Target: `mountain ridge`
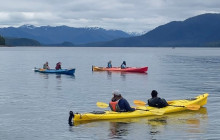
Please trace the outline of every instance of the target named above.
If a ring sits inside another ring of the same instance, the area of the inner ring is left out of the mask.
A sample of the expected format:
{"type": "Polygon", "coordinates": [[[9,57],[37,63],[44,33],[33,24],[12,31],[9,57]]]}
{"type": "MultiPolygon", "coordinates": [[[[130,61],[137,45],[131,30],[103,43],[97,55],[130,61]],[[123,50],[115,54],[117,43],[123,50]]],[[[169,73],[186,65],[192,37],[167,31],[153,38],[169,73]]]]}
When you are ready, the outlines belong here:
{"type": "Polygon", "coordinates": [[[39,44],[39,42],[41,46],[59,46],[66,45],[64,46],[95,47],[220,47],[220,13],[209,13],[205,14],[199,15],[180,21],[172,21],[166,24],[161,25],[150,31],[142,35],[132,35],[119,30],[107,30],[102,28],[96,27],[91,27],[79,28],[64,26],[66,25],[53,27],[51,26],[42,26],[38,27],[31,25],[25,25],[18,27],[14,27],[0,28],[0,35],[6,38],[21,38],[24,42],[24,38],[28,38],[27,43],[31,40],[33,44],[39,44]]]}
{"type": "Polygon", "coordinates": [[[90,46],[117,47],[171,47],[201,47],[210,46],[214,47],[216,46],[220,46],[219,41],[220,43],[220,14],[213,14],[207,13],[209,14],[204,14],[189,18],[183,21],[173,21],[163,25],[159,26],[143,35],[139,36],[126,38],[122,38],[106,42],[100,42],[94,43],[84,44],[84,46],[90,46]]]}
{"type": "Polygon", "coordinates": [[[53,26],[42,26],[38,27],[31,25],[26,24],[28,25],[23,25],[19,27],[8,27],[0,28],[0,34],[5,37],[22,38],[27,38],[35,40],[41,43],[42,44],[60,44],[64,42],[69,42],[73,44],[83,44],[91,42],[105,41],[109,41],[117,38],[124,37],[130,37],[131,35],[125,32],[118,30],[107,30],[102,28],[96,27],[92,27],[78,28],[66,26],[65,25],[52,27],[53,26]]]}

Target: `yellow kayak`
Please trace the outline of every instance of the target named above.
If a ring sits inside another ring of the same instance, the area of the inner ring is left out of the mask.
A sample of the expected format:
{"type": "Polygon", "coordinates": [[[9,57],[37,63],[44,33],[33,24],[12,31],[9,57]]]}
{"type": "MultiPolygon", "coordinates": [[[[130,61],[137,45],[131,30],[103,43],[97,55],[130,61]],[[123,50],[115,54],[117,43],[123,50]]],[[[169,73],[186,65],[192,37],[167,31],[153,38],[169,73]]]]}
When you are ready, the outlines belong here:
{"type": "MultiPolygon", "coordinates": [[[[124,123],[138,123],[140,124],[147,123],[147,124],[159,127],[162,125],[167,124],[191,124],[191,126],[199,125],[201,120],[200,119],[207,122],[208,120],[207,108],[206,107],[202,107],[198,110],[193,111],[187,110],[179,112],[170,113],[163,115],[140,117],[133,118],[115,119],[107,120],[110,124],[119,123],[117,122],[124,123]]],[[[76,126],[93,122],[98,122],[96,121],[75,121],[74,124],[74,126],[76,126]]],[[[107,121],[105,120],[99,120],[102,121],[107,121]]]]}
{"type": "Polygon", "coordinates": [[[197,111],[200,107],[201,107],[205,105],[207,102],[208,93],[204,93],[204,94],[197,96],[194,98],[189,99],[179,100],[168,101],[169,105],[169,106],[162,108],[158,108],[146,106],[140,106],[136,107],[136,110],[132,112],[124,112],[104,111],[94,111],[92,112],[79,114],[79,113],[74,114],[72,113],[74,112],[70,111],[69,123],[71,126],[72,122],[77,122],[89,121],[108,120],[117,119],[130,118],[143,117],[157,115],[161,115],[169,113],[177,112],[187,110],[194,110],[195,107],[197,111]]]}

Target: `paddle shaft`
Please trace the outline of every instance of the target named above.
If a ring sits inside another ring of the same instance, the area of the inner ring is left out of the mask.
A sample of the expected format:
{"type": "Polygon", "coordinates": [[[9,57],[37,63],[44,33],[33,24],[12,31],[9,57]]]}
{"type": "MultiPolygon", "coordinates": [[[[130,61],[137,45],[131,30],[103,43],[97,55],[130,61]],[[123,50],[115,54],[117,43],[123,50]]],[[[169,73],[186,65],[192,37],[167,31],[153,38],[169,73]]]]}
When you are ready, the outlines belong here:
{"type": "Polygon", "coordinates": [[[169,105],[167,106],[179,107],[186,107],[186,106],[174,105],[169,105]]]}

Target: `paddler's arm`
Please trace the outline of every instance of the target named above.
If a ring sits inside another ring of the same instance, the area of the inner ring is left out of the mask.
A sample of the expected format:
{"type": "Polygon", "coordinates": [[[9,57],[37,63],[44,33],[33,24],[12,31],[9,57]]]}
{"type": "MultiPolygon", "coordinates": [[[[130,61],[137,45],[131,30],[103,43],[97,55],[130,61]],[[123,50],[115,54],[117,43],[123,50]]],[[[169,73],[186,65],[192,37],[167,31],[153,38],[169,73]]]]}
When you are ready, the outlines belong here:
{"type": "Polygon", "coordinates": [[[128,111],[135,111],[135,108],[131,108],[129,103],[128,103],[126,99],[124,99],[125,110],[126,109],[128,111]]]}

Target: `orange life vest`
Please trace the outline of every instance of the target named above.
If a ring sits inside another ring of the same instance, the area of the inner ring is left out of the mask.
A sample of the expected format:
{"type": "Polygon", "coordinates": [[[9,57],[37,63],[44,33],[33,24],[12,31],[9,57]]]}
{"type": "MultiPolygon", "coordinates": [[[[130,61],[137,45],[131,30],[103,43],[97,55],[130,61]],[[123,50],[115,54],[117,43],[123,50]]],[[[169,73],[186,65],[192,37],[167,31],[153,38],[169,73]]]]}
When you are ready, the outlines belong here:
{"type": "Polygon", "coordinates": [[[120,108],[118,104],[119,100],[114,102],[112,100],[109,104],[109,108],[110,107],[112,111],[119,112],[120,110],[120,108]]]}

